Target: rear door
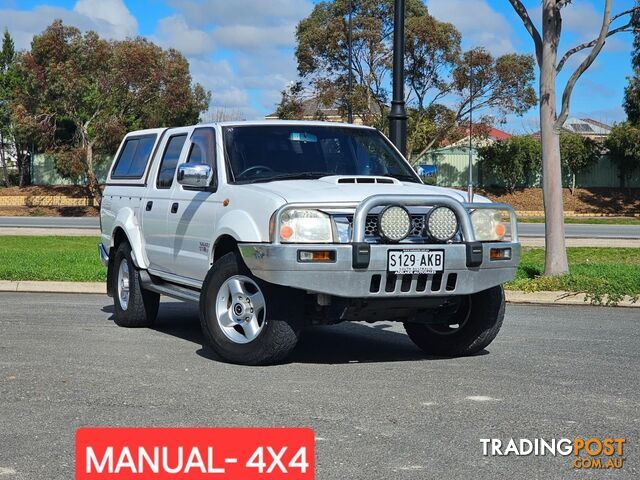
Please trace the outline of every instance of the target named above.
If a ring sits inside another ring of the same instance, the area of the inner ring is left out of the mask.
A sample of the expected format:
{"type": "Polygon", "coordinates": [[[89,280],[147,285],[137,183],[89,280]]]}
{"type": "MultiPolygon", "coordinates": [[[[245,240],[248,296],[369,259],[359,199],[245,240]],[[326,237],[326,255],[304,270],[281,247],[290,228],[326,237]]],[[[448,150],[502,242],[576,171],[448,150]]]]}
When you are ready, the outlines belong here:
{"type": "Polygon", "coordinates": [[[186,154],[186,145],[190,128],[171,129],[163,139],[158,150],[160,158],[154,166],[149,177],[145,197],[142,203],[142,229],[144,236],[147,256],[149,260],[151,269],[171,273],[173,267],[172,244],[171,232],[168,231],[168,217],[170,212],[172,188],[175,181],[177,165],[181,162],[186,154]]]}
{"type": "Polygon", "coordinates": [[[168,230],[170,234],[170,245],[173,261],[172,273],[199,282],[203,281],[209,269],[209,257],[218,211],[222,206],[222,201],[217,194],[217,189],[219,173],[216,166],[217,146],[216,130],[212,127],[200,127],[194,129],[185,147],[186,163],[201,163],[210,165],[214,172],[212,184],[208,189],[195,189],[183,186],[175,181],[173,185],[170,212],[168,218],[168,230]]]}

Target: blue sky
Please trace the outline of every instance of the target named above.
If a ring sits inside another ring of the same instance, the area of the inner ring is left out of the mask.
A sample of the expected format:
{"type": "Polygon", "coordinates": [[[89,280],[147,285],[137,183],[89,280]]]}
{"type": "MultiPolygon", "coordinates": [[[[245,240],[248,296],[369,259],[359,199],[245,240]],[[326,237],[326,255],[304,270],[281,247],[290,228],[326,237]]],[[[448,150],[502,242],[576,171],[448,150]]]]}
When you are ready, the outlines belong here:
{"type": "MultiPolygon", "coordinates": [[[[33,35],[41,31],[56,17],[84,29],[93,29],[106,37],[118,39],[141,34],[166,47],[174,47],[183,52],[190,62],[194,79],[213,92],[212,112],[222,111],[247,118],[259,118],[273,110],[282,89],[297,77],[293,52],[295,24],[311,12],[315,0],[0,0],[0,29],[9,28],[19,48],[27,48],[33,35]]],[[[484,46],[497,55],[510,52],[533,53],[532,42],[507,0],[425,0],[430,11],[436,18],[453,23],[463,34],[463,48],[484,46]]],[[[627,76],[631,74],[630,59],[632,36],[626,33],[610,38],[601,56],[580,81],[574,93],[571,111],[572,115],[592,118],[609,123],[625,119],[621,105],[627,76]]],[[[575,0],[564,11],[564,36],[560,51],[593,38],[599,31],[604,0],[575,0]]],[[[509,117],[505,130],[523,132],[537,130],[537,111],[533,109],[522,117],[509,117]]],[[[559,89],[583,56],[578,54],[568,63],[559,79],[559,89]]],[[[539,23],[541,0],[524,0],[533,18],[539,23]]],[[[613,0],[614,13],[632,7],[635,0],[613,0]]]]}

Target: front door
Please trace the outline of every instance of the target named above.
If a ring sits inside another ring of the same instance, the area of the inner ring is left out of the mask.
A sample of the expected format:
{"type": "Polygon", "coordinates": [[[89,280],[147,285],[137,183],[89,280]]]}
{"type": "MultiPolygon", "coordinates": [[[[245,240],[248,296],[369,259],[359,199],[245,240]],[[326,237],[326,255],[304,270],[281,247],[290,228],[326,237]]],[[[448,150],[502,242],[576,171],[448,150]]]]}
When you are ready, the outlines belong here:
{"type": "Polygon", "coordinates": [[[173,187],[168,220],[168,229],[172,243],[171,248],[173,260],[173,273],[182,277],[198,281],[203,281],[210,267],[209,261],[217,215],[222,203],[216,194],[218,173],[216,169],[216,133],[213,127],[202,127],[194,130],[189,140],[186,162],[208,164],[214,169],[212,184],[208,189],[195,189],[183,186],[176,182],[173,187]]]}

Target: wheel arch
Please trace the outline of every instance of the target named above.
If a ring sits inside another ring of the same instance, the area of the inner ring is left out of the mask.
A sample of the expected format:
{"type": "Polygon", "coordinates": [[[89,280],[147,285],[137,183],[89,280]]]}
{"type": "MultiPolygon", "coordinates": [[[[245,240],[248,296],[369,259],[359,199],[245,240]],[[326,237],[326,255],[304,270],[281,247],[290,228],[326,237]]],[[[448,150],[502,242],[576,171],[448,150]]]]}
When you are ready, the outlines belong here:
{"type": "Polygon", "coordinates": [[[110,258],[111,252],[115,253],[115,250],[122,241],[126,241],[130,244],[132,251],[132,260],[137,268],[144,269],[148,269],[148,261],[144,252],[144,241],[137,218],[134,212],[131,208],[122,208],[116,217],[111,235],[111,243],[110,258]]]}
{"type": "Polygon", "coordinates": [[[238,251],[238,242],[237,238],[232,235],[227,233],[221,235],[215,240],[211,255],[210,261],[211,265],[228,253],[234,252],[238,251]]]}

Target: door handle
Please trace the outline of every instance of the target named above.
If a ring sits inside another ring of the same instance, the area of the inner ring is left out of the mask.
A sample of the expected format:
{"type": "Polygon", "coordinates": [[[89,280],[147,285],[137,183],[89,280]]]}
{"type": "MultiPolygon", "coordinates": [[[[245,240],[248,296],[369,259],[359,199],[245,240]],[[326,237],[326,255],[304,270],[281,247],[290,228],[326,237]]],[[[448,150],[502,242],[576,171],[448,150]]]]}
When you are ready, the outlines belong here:
{"type": "Polygon", "coordinates": [[[171,213],[177,213],[179,205],[178,203],[173,203],[171,207],[171,213]]]}
{"type": "Polygon", "coordinates": [[[146,211],[150,211],[152,210],[153,202],[154,201],[148,201],[146,205],[146,211]]]}

